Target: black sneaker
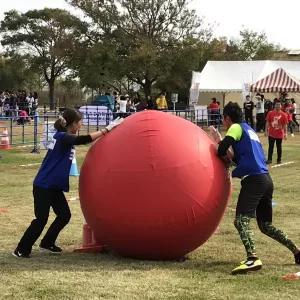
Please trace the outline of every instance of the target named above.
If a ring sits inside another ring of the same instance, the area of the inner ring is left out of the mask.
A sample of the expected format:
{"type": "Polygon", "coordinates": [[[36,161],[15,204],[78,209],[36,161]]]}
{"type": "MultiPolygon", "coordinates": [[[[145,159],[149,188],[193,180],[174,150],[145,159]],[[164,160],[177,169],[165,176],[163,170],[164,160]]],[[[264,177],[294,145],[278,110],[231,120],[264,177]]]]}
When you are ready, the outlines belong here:
{"type": "Polygon", "coordinates": [[[14,257],[21,258],[30,258],[30,255],[26,255],[21,253],[16,249],[12,254],[14,257]]]}
{"type": "Polygon", "coordinates": [[[300,264],[300,251],[298,254],[294,255],[295,259],[295,264],[300,264]]]}
{"type": "Polygon", "coordinates": [[[50,247],[44,247],[44,246],[40,244],[38,247],[40,250],[50,252],[54,254],[60,254],[62,251],[63,250],[59,247],[55,245],[50,247]]]}
{"type": "Polygon", "coordinates": [[[277,159],[277,164],[281,164],[282,163],[281,159],[277,159]]]}
{"type": "Polygon", "coordinates": [[[272,164],[272,160],[268,160],[267,159],[266,164],[272,164]]]}

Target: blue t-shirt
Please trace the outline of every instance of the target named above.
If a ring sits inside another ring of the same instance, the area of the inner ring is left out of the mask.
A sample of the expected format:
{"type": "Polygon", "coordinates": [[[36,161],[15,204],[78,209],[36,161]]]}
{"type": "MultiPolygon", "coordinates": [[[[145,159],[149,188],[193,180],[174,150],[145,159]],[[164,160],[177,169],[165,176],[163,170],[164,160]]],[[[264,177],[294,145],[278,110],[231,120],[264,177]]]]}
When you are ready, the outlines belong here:
{"type": "Polygon", "coordinates": [[[235,142],[232,147],[234,151],[234,156],[232,160],[238,165],[232,172],[232,177],[241,178],[245,176],[254,175],[264,174],[268,173],[268,169],[266,163],[265,154],[261,143],[256,133],[248,124],[245,123],[233,124],[228,131],[226,135],[234,138],[235,142]]]}
{"type": "Polygon", "coordinates": [[[71,166],[75,153],[75,147],[71,144],[66,148],[61,147],[61,139],[65,136],[66,132],[58,132],[53,136],[53,140],[49,147],[48,151],[44,159],[41,167],[35,179],[33,184],[39,187],[44,188],[49,188],[63,191],[68,193],[69,189],[69,175],[71,166]]]}

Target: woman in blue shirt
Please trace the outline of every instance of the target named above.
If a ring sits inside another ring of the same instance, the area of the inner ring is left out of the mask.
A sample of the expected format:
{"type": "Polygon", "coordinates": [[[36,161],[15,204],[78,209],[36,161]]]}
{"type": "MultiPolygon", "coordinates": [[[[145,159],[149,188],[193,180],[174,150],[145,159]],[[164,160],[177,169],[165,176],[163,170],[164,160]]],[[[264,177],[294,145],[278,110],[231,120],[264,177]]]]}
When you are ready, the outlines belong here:
{"type": "Polygon", "coordinates": [[[56,218],[39,244],[39,249],[53,253],[61,253],[62,249],[54,244],[60,232],[68,223],[71,217],[69,206],[65,197],[64,192],[69,192],[69,174],[75,151],[74,145],[84,145],[92,142],[100,138],[105,135],[114,128],[122,123],[123,119],[118,118],[111,123],[105,128],[85,136],[79,136],[76,134],[82,125],[82,115],[78,110],[72,109],[66,109],[61,117],[55,122],[54,126],[57,131],[53,137],[53,140],[44,159],[41,167],[34,181],[33,186],[34,206],[35,218],[24,234],[13,254],[16,257],[28,258],[32,250],[32,247],[41,234],[47,223],[51,206],[56,216],[56,218]]]}

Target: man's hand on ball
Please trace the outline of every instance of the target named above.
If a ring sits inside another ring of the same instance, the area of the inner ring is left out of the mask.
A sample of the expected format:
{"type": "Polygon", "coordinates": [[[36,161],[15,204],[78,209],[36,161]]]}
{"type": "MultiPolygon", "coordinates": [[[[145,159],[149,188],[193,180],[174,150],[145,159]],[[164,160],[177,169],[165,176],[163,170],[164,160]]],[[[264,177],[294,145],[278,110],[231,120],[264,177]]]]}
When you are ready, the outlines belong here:
{"type": "Polygon", "coordinates": [[[124,120],[124,119],[119,117],[117,118],[110,123],[106,128],[109,132],[110,131],[121,124],[124,120]]]}

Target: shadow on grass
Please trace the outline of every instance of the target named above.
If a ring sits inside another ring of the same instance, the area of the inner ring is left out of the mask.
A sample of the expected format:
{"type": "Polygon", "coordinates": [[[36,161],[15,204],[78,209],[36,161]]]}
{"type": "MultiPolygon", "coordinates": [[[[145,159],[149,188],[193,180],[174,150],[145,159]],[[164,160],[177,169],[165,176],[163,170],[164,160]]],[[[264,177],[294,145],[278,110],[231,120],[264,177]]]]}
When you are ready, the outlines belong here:
{"type": "Polygon", "coordinates": [[[211,272],[212,268],[215,271],[224,272],[224,266],[227,270],[232,268],[236,263],[236,261],[211,261],[195,259],[189,259],[183,262],[175,261],[155,261],[137,260],[121,257],[112,252],[104,253],[105,254],[99,253],[81,254],[69,252],[58,255],[43,253],[33,250],[31,259],[19,258],[15,258],[9,253],[0,253],[0,268],[5,273],[28,271],[40,271],[44,270],[55,271],[74,271],[93,272],[102,270],[105,271],[150,271],[159,269],[164,270],[177,271],[192,270],[199,269],[202,273],[211,272]]]}

